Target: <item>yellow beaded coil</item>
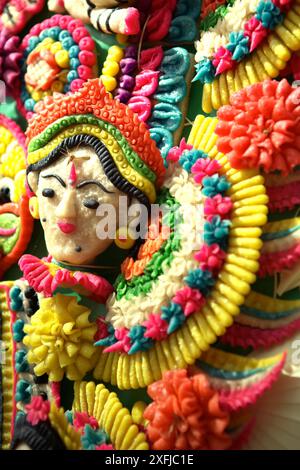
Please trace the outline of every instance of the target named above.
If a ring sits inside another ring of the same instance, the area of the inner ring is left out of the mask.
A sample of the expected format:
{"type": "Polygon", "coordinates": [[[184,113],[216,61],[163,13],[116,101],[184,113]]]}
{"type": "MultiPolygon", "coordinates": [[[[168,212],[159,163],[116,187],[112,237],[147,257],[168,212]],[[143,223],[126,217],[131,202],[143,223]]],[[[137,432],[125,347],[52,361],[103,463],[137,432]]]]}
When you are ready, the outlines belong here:
{"type": "Polygon", "coordinates": [[[2,413],[2,437],[2,449],[9,449],[13,430],[14,410],[14,378],[13,361],[14,349],[11,327],[11,313],[8,307],[9,302],[8,289],[14,285],[11,281],[0,284],[0,304],[2,333],[1,338],[0,365],[1,365],[0,369],[2,389],[0,391],[2,395],[2,409],[0,409],[2,413]]]}
{"type": "Polygon", "coordinates": [[[101,76],[101,80],[105,88],[109,93],[116,89],[118,83],[116,77],[120,70],[120,62],[124,56],[124,52],[122,48],[118,46],[114,45],[109,48],[108,52],[107,57],[103,65],[101,76]]]}

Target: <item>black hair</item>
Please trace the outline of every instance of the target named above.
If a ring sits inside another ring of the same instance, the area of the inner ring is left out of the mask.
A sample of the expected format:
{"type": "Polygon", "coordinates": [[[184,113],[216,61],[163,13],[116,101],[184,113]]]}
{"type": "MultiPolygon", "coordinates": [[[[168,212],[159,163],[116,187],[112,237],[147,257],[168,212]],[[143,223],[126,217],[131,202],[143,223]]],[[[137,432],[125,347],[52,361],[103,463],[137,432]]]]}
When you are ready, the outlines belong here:
{"type": "Polygon", "coordinates": [[[13,439],[12,438],[10,449],[15,450],[19,445],[23,443],[27,444],[30,449],[35,450],[66,450],[65,446],[56,431],[52,428],[49,420],[40,422],[34,426],[26,420],[26,414],[18,415],[15,423],[13,439]]]}
{"type": "Polygon", "coordinates": [[[111,183],[122,192],[137,199],[141,203],[147,207],[148,213],[150,209],[150,203],[147,197],[144,193],[129,182],[121,175],[107,147],[96,137],[86,134],[79,134],[65,139],[44,158],[36,163],[28,165],[27,174],[34,171],[39,171],[54,162],[68,150],[81,144],[92,148],[96,153],[103,168],[105,174],[111,183]]]}

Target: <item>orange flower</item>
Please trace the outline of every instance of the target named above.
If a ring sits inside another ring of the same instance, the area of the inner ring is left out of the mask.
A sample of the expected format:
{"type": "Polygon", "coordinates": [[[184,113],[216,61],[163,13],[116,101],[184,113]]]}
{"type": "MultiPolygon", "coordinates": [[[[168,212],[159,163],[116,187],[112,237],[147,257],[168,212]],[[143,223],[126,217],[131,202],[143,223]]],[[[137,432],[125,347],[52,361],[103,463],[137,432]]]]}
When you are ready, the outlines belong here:
{"type": "Polygon", "coordinates": [[[185,369],[164,372],[162,379],[148,386],[148,393],[154,401],[145,409],[144,416],[149,422],[146,431],[153,450],[220,450],[227,449],[231,444],[231,438],[224,432],[229,422],[229,414],[220,409],[218,392],[212,389],[206,376],[201,373],[189,377],[185,369]]]}
{"type": "Polygon", "coordinates": [[[274,80],[267,80],[245,88],[237,93],[233,94],[230,100],[231,105],[225,106],[219,109],[218,114],[219,122],[215,131],[218,136],[217,146],[219,151],[226,154],[232,167],[237,169],[244,168],[262,167],[265,172],[270,172],[278,170],[285,176],[300,164],[300,88],[293,88],[285,79],[278,82],[274,80]]]}

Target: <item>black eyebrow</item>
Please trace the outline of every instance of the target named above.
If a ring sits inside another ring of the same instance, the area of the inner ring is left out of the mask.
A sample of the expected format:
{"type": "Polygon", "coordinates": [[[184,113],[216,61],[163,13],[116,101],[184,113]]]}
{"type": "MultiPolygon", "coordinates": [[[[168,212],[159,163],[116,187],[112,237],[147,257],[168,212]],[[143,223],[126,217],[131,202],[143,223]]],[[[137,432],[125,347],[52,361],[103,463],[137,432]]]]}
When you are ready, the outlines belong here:
{"type": "Polygon", "coordinates": [[[93,180],[85,180],[81,182],[75,187],[78,189],[79,189],[87,185],[92,184],[96,185],[101,188],[104,192],[111,194],[113,194],[113,191],[110,191],[102,185],[99,181],[93,180]]]}
{"type": "Polygon", "coordinates": [[[42,178],[49,178],[53,177],[54,178],[65,188],[66,188],[66,184],[63,180],[59,175],[51,174],[47,175],[42,175],[42,178]]]}

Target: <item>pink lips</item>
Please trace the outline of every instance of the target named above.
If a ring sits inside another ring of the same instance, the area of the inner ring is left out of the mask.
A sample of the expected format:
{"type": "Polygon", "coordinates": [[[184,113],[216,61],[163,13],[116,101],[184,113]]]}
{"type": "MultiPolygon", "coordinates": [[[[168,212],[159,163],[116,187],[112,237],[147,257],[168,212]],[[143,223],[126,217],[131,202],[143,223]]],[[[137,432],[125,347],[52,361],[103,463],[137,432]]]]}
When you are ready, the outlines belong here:
{"type": "Polygon", "coordinates": [[[12,228],[8,229],[2,228],[0,226],[0,236],[7,237],[11,236],[16,232],[16,228],[12,228]]]}
{"type": "Polygon", "coordinates": [[[58,222],[57,224],[59,228],[63,233],[68,234],[69,234],[73,233],[76,229],[76,225],[72,224],[73,223],[62,222],[58,222]]]}

